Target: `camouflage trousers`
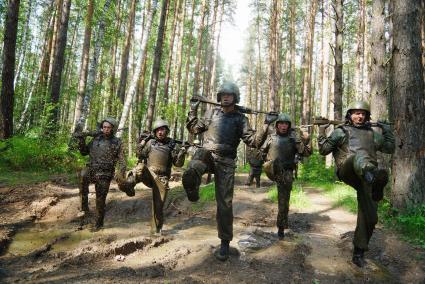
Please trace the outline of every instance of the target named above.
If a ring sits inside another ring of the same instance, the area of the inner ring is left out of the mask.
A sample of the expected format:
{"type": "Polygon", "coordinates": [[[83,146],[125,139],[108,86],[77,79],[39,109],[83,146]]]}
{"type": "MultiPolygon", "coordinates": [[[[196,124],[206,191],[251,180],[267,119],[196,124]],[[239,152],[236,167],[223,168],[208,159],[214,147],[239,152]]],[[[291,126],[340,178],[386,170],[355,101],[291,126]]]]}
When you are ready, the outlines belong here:
{"type": "Polygon", "coordinates": [[[236,167],[234,159],[227,158],[216,155],[204,149],[198,149],[191,160],[185,173],[188,173],[193,180],[197,183],[196,188],[199,190],[202,175],[208,172],[214,173],[215,185],[215,194],[217,206],[216,220],[217,222],[218,237],[223,240],[227,240],[231,241],[233,238],[233,209],[232,202],[234,190],[234,185],[235,169],[236,167]]]}
{"type": "Polygon", "coordinates": [[[103,226],[104,219],[105,213],[105,207],[106,199],[109,189],[111,181],[113,176],[113,172],[105,175],[104,173],[100,174],[94,169],[87,167],[80,172],[79,177],[79,192],[81,204],[81,210],[87,212],[89,211],[88,203],[89,183],[95,183],[96,201],[96,225],[103,226]]]}
{"type": "Polygon", "coordinates": [[[249,187],[251,185],[254,179],[255,179],[256,183],[256,187],[260,187],[261,184],[260,183],[261,177],[262,167],[257,167],[251,166],[250,168],[250,172],[246,183],[249,187]]]}
{"type": "Polygon", "coordinates": [[[141,182],[152,189],[152,206],[151,229],[151,233],[159,233],[162,229],[164,222],[164,216],[163,211],[169,188],[168,184],[169,180],[169,177],[161,175],[157,175],[143,163],[139,163],[134,170],[136,174],[136,183],[141,182]]]}
{"type": "Polygon", "coordinates": [[[338,169],[337,172],[338,176],[341,180],[355,189],[357,194],[358,209],[357,216],[357,223],[354,235],[353,243],[355,247],[365,250],[368,250],[368,245],[378,219],[377,209],[378,207],[378,201],[382,199],[382,191],[388,181],[388,173],[384,170],[376,170],[375,173],[376,179],[371,183],[366,182],[358,169],[363,166],[358,163],[362,160],[356,157],[358,155],[353,155],[346,160],[338,169]]]}
{"type": "Polygon", "coordinates": [[[288,228],[288,222],[289,204],[293,181],[293,170],[284,170],[282,173],[282,177],[278,179],[277,183],[278,203],[278,212],[276,224],[278,228],[282,227],[286,229],[288,228]]]}

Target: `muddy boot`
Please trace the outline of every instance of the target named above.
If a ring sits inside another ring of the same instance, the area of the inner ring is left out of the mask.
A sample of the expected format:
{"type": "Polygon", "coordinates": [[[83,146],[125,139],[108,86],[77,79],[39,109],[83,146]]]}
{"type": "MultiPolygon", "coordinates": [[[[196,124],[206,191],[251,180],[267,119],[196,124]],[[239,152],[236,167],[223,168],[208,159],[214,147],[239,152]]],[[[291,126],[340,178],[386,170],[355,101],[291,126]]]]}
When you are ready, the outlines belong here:
{"type": "Polygon", "coordinates": [[[376,171],[376,177],[372,186],[372,199],[377,202],[383,199],[385,185],[388,183],[388,173],[385,169],[380,169],[376,171]]]}
{"type": "Polygon", "coordinates": [[[216,251],[215,256],[218,260],[222,261],[226,261],[229,257],[229,252],[230,250],[229,245],[230,241],[226,240],[221,240],[221,244],[220,249],[216,251]]]}
{"type": "Polygon", "coordinates": [[[366,262],[364,258],[364,250],[356,247],[354,247],[353,255],[352,260],[352,262],[356,265],[361,268],[365,266],[366,264],[366,262]]]}
{"type": "Polygon", "coordinates": [[[258,180],[260,179],[256,180],[256,188],[260,188],[261,186],[260,180],[258,180]]]}
{"type": "Polygon", "coordinates": [[[284,227],[278,227],[278,231],[277,233],[279,240],[283,240],[284,238],[284,227]]]}
{"type": "Polygon", "coordinates": [[[199,191],[200,179],[195,169],[191,168],[188,168],[183,174],[182,179],[182,183],[185,190],[188,198],[190,202],[195,202],[199,200],[199,191]]]}
{"type": "Polygon", "coordinates": [[[120,191],[125,192],[127,196],[131,197],[135,196],[135,190],[134,188],[136,184],[136,180],[135,177],[132,172],[129,172],[128,177],[124,180],[116,181],[118,181],[118,187],[120,191]]]}

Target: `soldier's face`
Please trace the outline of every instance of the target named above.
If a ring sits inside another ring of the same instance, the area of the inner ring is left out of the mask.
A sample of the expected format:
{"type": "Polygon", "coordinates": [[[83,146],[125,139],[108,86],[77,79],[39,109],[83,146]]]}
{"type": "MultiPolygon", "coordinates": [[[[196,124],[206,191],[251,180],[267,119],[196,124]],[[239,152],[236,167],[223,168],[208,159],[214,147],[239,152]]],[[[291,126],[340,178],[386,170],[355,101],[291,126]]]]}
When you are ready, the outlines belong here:
{"type": "Polygon", "coordinates": [[[160,140],[162,140],[166,138],[168,133],[168,131],[166,127],[161,127],[157,129],[155,133],[156,137],[160,140]]]}
{"type": "Polygon", "coordinates": [[[286,134],[288,131],[289,127],[289,123],[287,122],[279,122],[276,124],[276,128],[277,134],[286,134]]]}
{"type": "Polygon", "coordinates": [[[351,119],[354,125],[360,125],[365,123],[366,117],[366,111],[362,110],[353,110],[351,113],[351,119]]]}
{"type": "Polygon", "coordinates": [[[234,95],[232,94],[226,93],[222,93],[221,96],[221,105],[224,106],[231,106],[234,102],[234,95]]]}
{"type": "Polygon", "coordinates": [[[107,122],[103,122],[102,127],[102,131],[105,136],[110,136],[112,134],[113,126],[113,125],[107,122]]]}

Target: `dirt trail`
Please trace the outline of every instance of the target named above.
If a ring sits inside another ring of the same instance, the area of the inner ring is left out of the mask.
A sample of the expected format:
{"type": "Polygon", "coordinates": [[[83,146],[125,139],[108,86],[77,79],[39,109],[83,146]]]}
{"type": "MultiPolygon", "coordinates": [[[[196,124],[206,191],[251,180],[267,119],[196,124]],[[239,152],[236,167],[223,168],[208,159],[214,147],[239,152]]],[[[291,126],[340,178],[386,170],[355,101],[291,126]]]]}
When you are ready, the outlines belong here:
{"type": "MultiPolygon", "coordinates": [[[[390,232],[379,227],[371,242],[370,250],[367,254],[368,267],[361,269],[351,264],[351,241],[356,220],[356,216],[332,205],[331,201],[314,188],[304,188],[312,205],[307,208],[290,208],[290,228],[283,242],[276,238],[275,220],[277,212],[277,204],[271,203],[267,197],[268,185],[258,189],[241,186],[246,176],[239,175],[236,182],[234,202],[234,239],[231,243],[231,257],[226,263],[219,262],[211,255],[219,243],[216,230],[214,203],[207,203],[202,206],[193,206],[185,197],[181,189],[171,189],[163,236],[149,236],[151,192],[142,186],[137,188],[135,197],[128,197],[113,186],[108,196],[105,229],[95,233],[90,232],[88,224],[79,230],[80,221],[77,217],[78,199],[78,189],[60,182],[39,184],[31,187],[0,188],[1,199],[0,204],[0,248],[5,248],[0,259],[0,282],[60,283],[69,282],[95,283],[100,281],[106,283],[156,283],[317,283],[424,283],[425,252],[402,241],[390,232]]],[[[90,188],[90,209],[94,211],[94,190],[90,188]]],[[[180,182],[172,182],[171,187],[179,187],[180,182]]]]}

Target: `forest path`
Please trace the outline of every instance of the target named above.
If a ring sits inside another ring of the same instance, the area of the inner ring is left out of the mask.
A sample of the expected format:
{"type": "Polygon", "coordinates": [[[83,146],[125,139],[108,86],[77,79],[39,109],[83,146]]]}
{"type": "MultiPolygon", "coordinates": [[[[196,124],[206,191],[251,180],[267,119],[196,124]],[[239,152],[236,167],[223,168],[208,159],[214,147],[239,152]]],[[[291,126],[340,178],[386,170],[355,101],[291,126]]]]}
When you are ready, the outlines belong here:
{"type": "MultiPolygon", "coordinates": [[[[139,184],[135,197],[128,197],[113,186],[108,196],[105,229],[94,233],[90,231],[90,225],[85,225],[79,230],[78,207],[78,189],[56,183],[46,183],[31,187],[1,188],[2,196],[0,214],[2,223],[1,236],[11,243],[0,258],[0,282],[60,283],[71,282],[95,283],[101,281],[105,283],[121,282],[126,283],[154,282],[161,283],[323,283],[422,283],[425,279],[425,252],[402,241],[388,230],[378,227],[371,242],[370,251],[365,255],[369,265],[361,269],[351,263],[352,238],[357,216],[338,207],[317,189],[304,187],[310,205],[302,208],[290,208],[289,227],[284,240],[280,242],[276,235],[275,221],[277,213],[277,205],[268,199],[267,193],[271,183],[264,182],[265,186],[258,189],[242,185],[247,175],[239,174],[236,179],[234,198],[234,238],[231,244],[231,257],[224,263],[215,259],[212,254],[219,244],[215,220],[215,201],[192,205],[187,200],[179,187],[181,182],[172,182],[168,208],[165,212],[166,218],[163,236],[150,236],[149,231],[151,192],[139,184]]],[[[94,193],[90,188],[90,209],[94,212],[94,193]]]]}

